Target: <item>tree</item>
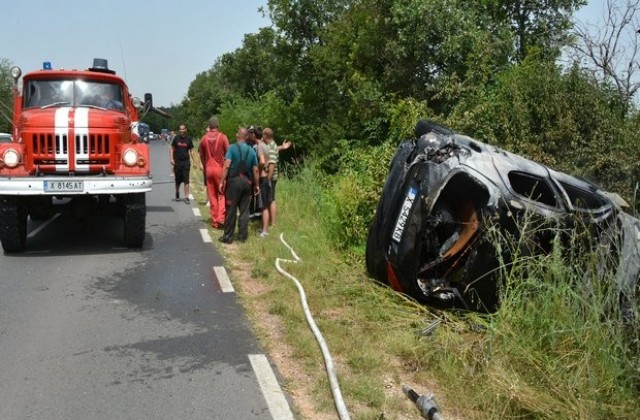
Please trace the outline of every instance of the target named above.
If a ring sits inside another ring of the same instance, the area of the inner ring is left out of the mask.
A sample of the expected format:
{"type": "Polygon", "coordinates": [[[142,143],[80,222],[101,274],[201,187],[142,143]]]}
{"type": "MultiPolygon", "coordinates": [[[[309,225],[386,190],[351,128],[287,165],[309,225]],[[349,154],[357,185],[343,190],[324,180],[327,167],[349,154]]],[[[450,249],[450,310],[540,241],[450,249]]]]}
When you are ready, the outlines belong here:
{"type": "Polygon", "coordinates": [[[578,8],[587,4],[587,0],[476,0],[480,10],[485,10],[497,22],[503,22],[509,25],[514,36],[516,50],[515,61],[523,61],[531,48],[535,46],[545,59],[555,60],[559,55],[561,50],[569,41],[569,31],[572,26],[572,16],[578,8]]]}
{"type": "Polygon", "coordinates": [[[623,113],[626,114],[632,107],[633,99],[640,86],[640,81],[637,76],[639,68],[637,59],[639,50],[638,37],[637,32],[640,28],[639,12],[640,8],[640,0],[627,0],[622,6],[619,1],[607,0],[604,9],[603,22],[599,24],[583,23],[578,23],[574,29],[578,40],[574,48],[575,55],[578,61],[582,62],[591,73],[595,82],[602,86],[610,85],[615,87],[620,102],[623,106],[623,113]]]}
{"type": "Polygon", "coordinates": [[[13,80],[10,74],[11,63],[8,59],[0,58],[0,132],[5,132],[10,133],[12,128],[13,94],[13,80]]]}
{"type": "Polygon", "coordinates": [[[356,1],[352,0],[268,0],[268,9],[271,20],[285,39],[303,50],[313,45],[323,44],[325,31],[328,25],[335,21],[356,1]]]}

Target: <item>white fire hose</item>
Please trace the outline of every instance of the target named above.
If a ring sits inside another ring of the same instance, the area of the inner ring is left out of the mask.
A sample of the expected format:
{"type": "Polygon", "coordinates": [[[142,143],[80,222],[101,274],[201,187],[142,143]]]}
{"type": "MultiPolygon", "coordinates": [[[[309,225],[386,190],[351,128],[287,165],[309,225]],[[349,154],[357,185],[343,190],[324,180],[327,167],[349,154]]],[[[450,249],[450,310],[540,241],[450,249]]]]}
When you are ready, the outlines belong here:
{"type": "Polygon", "coordinates": [[[306,296],[303,288],[299,281],[280,267],[280,262],[295,263],[301,262],[301,260],[290,246],[285,241],[282,232],[279,238],[282,243],[289,249],[294,259],[290,260],[277,258],[275,264],[276,268],[280,273],[294,282],[299,292],[302,306],[307,322],[311,329],[320,347],[324,359],[332,394],[340,420],[349,420],[350,417],[343,399],[339,386],[332,359],[327,345],[311,314],[306,300],[306,296]]]}

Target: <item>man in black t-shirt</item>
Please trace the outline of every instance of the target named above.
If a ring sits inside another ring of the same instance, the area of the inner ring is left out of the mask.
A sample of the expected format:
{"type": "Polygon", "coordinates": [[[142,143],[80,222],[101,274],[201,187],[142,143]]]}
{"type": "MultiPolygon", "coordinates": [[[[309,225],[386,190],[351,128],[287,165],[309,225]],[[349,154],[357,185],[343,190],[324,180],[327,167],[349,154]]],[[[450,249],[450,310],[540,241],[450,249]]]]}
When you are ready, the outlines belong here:
{"type": "Polygon", "coordinates": [[[191,162],[194,161],[194,170],[195,164],[194,145],[192,139],[186,135],[187,130],[185,124],[181,124],[179,128],[179,134],[174,137],[171,143],[170,152],[170,162],[174,169],[175,181],[175,200],[180,201],[179,189],[180,183],[184,184],[185,203],[190,204],[189,195],[189,182],[191,162]]]}

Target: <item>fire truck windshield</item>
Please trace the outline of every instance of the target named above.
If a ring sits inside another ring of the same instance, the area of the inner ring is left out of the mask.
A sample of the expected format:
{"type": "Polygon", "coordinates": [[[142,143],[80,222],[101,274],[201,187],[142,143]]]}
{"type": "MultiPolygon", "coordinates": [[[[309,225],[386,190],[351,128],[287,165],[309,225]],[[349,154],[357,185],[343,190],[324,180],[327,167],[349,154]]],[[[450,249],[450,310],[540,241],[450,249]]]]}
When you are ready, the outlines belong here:
{"type": "Polygon", "coordinates": [[[61,106],[90,107],[123,111],[123,91],[121,86],[111,83],[73,79],[59,79],[45,80],[40,79],[28,81],[25,87],[24,96],[24,108],[44,108],[61,106]]]}

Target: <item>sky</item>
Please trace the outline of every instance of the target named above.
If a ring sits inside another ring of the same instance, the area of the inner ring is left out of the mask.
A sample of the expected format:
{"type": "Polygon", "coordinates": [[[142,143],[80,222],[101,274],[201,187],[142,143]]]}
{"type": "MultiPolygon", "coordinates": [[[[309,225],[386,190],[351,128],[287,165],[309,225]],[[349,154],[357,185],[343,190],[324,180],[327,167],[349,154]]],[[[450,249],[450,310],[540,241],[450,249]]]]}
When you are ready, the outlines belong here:
{"type": "Polygon", "coordinates": [[[606,0],[589,0],[586,6],[581,7],[576,14],[576,18],[582,22],[589,24],[593,24],[600,25],[604,23],[604,16],[606,0]]]}
{"type": "Polygon", "coordinates": [[[257,10],[262,6],[266,8],[267,0],[128,0],[36,0],[18,1],[14,0],[2,5],[2,37],[0,41],[0,56],[21,68],[24,73],[42,68],[42,62],[51,62],[53,68],[70,68],[85,69],[91,67],[94,58],[108,59],[110,68],[126,80],[132,94],[141,98],[147,93],[152,93],[155,107],[181,103],[186,94],[189,86],[197,74],[210,69],[218,57],[241,47],[245,34],[256,33],[260,28],[270,26],[270,20],[257,10]]]}

